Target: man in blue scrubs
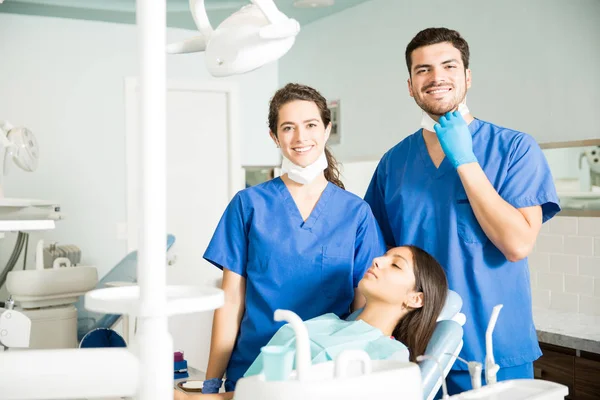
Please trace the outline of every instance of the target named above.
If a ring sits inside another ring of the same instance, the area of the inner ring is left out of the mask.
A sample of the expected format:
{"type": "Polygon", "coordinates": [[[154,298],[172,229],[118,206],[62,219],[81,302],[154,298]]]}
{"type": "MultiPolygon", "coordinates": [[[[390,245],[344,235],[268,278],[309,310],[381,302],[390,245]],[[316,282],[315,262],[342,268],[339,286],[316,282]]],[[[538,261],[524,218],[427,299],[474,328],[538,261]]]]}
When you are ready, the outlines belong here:
{"type": "MultiPolygon", "coordinates": [[[[445,267],[450,288],[462,295],[467,322],[464,327],[464,346],[460,355],[467,360],[485,362],[485,333],[494,305],[504,304],[493,334],[495,362],[500,366],[498,380],[533,378],[533,363],[541,354],[532,317],[530,279],[527,258],[533,247],[542,224],[560,211],[559,202],[547,162],[535,140],[529,135],[474,118],[465,105],[467,91],[471,85],[468,44],[458,32],[443,28],[431,28],[420,31],[406,47],[409,93],[423,111],[423,128],[403,140],[384,155],[377,168],[365,197],[381,227],[388,246],[417,245],[430,253],[445,267]]],[[[463,363],[456,363],[447,380],[451,395],[471,389],[469,376],[463,363]]]]}

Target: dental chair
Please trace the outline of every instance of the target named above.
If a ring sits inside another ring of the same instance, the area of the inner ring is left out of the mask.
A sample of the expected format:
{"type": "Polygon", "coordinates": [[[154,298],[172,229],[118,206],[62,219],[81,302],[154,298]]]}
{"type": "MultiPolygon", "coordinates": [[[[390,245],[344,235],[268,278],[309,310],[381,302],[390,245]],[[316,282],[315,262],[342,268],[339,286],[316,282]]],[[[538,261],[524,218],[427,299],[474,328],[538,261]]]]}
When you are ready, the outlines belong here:
{"type": "MultiPolygon", "coordinates": [[[[122,329],[125,342],[128,342],[128,335],[129,327],[128,318],[120,315],[108,314],[104,314],[87,310],[84,306],[84,296],[81,296],[75,304],[77,311],[77,335],[78,343],[82,342],[83,338],[91,332],[98,330],[112,330],[121,319],[123,323],[122,329]]],[[[137,283],[137,270],[138,256],[137,251],[133,251],[126,256],[116,265],[101,279],[98,282],[94,289],[100,289],[109,286],[118,286],[133,285],[137,283]]],[[[170,266],[174,261],[174,256],[170,252],[175,242],[175,237],[169,234],[167,237],[167,262],[170,266]]]]}
{"type": "MultiPolygon", "coordinates": [[[[423,388],[424,400],[431,400],[435,397],[442,385],[442,379],[445,379],[455,361],[463,346],[463,331],[462,327],[466,321],[465,315],[460,312],[462,305],[462,298],[455,292],[449,289],[444,306],[437,320],[437,324],[432,337],[426,349],[423,361],[419,362],[419,367],[421,374],[423,388]],[[440,377],[440,369],[444,375],[440,377]]],[[[352,313],[346,320],[354,320],[363,309],[361,309],[352,313]]]]}

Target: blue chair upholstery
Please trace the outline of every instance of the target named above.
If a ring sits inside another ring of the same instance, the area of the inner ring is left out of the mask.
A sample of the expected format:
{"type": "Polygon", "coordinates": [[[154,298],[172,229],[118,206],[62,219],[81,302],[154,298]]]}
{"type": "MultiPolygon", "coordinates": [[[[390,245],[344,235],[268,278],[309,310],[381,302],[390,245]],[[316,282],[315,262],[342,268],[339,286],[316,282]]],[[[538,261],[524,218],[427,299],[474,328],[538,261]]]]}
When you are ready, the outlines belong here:
{"type": "MultiPolygon", "coordinates": [[[[75,304],[78,315],[78,342],[80,342],[87,333],[98,328],[111,329],[120,317],[120,315],[98,313],[88,310],[84,306],[84,296],[81,296],[75,304]]],[[[137,251],[133,251],[126,256],[105,275],[96,285],[95,289],[105,288],[107,283],[112,282],[122,282],[137,283],[137,264],[138,256],[137,251]]],[[[172,235],[167,235],[167,251],[171,248],[175,242],[175,237],[172,235]]]]}
{"type": "Polygon", "coordinates": [[[430,359],[423,360],[418,364],[421,372],[423,387],[424,399],[429,399],[436,394],[441,386],[440,372],[439,369],[441,366],[445,378],[455,361],[455,357],[462,347],[463,329],[457,322],[450,320],[442,320],[437,323],[435,330],[424,355],[429,356],[438,361],[439,367],[435,361],[430,359]]]}

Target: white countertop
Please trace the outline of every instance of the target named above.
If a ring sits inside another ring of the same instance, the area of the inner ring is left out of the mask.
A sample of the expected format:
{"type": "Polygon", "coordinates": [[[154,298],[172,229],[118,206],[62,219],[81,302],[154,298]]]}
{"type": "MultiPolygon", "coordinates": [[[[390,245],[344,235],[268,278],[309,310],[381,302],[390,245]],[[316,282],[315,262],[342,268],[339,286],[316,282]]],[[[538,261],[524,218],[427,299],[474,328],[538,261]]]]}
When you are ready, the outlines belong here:
{"type": "Polygon", "coordinates": [[[600,354],[600,316],[592,316],[586,315],[539,308],[533,307],[533,316],[539,341],[541,342],[575,349],[600,354]]]}

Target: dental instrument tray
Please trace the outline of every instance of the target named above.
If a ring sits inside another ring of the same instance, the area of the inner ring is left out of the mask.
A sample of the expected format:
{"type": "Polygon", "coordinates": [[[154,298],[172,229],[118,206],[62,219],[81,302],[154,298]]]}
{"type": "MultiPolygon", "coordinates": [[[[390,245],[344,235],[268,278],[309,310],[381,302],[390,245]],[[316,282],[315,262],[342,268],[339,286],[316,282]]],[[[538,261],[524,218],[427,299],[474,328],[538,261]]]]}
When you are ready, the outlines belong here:
{"type": "MultiPolygon", "coordinates": [[[[167,286],[166,295],[166,304],[165,313],[170,316],[184,314],[213,310],[222,306],[224,302],[224,292],[216,288],[200,286],[167,286]]],[[[124,286],[120,287],[116,287],[93,290],[85,294],[85,307],[89,310],[110,314],[126,314],[132,316],[140,316],[142,311],[139,306],[140,290],[139,286],[124,286]]]]}
{"type": "Polygon", "coordinates": [[[271,400],[350,400],[383,399],[423,400],[423,394],[420,371],[417,364],[390,360],[370,360],[365,352],[362,356],[358,352],[348,351],[339,356],[337,360],[310,366],[305,376],[299,376],[293,372],[289,380],[274,382],[266,381],[262,375],[240,379],[236,388],[235,400],[252,400],[256,399],[271,400]],[[357,362],[362,362],[362,371],[354,370],[353,364],[357,362]]]}

